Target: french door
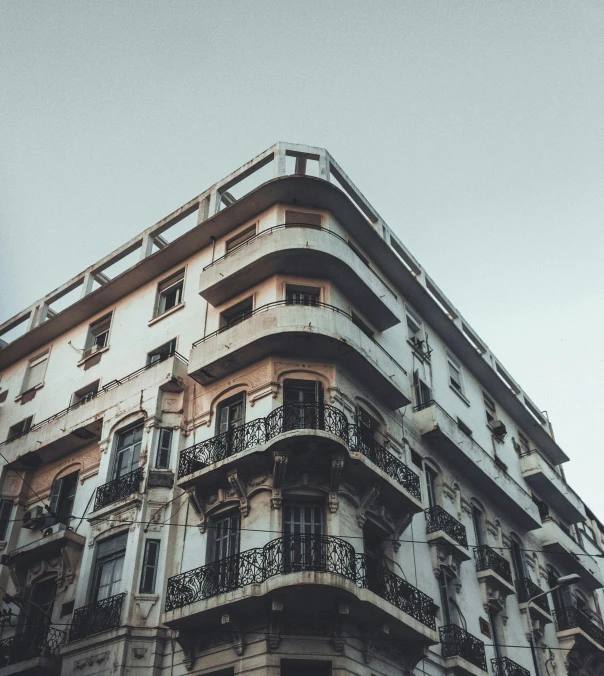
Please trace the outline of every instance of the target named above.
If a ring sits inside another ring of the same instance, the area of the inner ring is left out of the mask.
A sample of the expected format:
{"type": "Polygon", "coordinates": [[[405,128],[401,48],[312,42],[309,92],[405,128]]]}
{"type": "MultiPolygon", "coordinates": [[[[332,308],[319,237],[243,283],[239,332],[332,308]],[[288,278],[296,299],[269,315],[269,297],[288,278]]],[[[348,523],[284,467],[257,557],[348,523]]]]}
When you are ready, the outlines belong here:
{"type": "Polygon", "coordinates": [[[324,530],[323,523],[323,507],[317,504],[300,502],[301,503],[285,503],[283,510],[283,518],[284,550],[283,555],[285,571],[304,570],[319,570],[325,567],[325,541],[323,537],[324,530]]]}

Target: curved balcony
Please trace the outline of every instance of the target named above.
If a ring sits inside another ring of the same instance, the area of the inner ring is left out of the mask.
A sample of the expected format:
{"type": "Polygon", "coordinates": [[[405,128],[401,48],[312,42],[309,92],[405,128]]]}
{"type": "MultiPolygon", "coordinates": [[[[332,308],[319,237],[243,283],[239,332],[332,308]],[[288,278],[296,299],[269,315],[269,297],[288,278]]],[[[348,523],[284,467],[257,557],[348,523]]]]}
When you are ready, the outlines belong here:
{"type": "MultiPolygon", "coordinates": [[[[285,404],[275,409],[266,418],[258,418],[232,430],[199,443],[181,451],[178,469],[179,486],[185,487],[208,480],[210,474],[216,470],[224,470],[235,458],[240,465],[252,455],[272,449],[281,442],[296,455],[296,440],[308,450],[308,434],[321,435],[323,447],[336,444],[340,448],[348,451],[350,461],[346,464],[344,472],[350,475],[357,475],[360,481],[365,484],[375,480],[375,473],[381,474],[387,485],[383,497],[414,513],[422,511],[420,480],[418,475],[374,439],[368,438],[357,425],[349,423],[345,413],[327,404],[296,404],[285,404]]],[[[329,454],[321,452],[323,459],[329,454]]]]}
{"type": "Polygon", "coordinates": [[[166,604],[163,622],[172,628],[194,623],[200,615],[225,606],[262,597],[278,589],[282,596],[289,590],[302,587],[306,598],[325,598],[325,588],[332,588],[336,595],[344,595],[356,602],[351,605],[351,614],[362,617],[368,622],[380,616],[383,624],[385,614],[395,621],[399,630],[420,640],[436,643],[436,607],[431,598],[391,571],[378,565],[374,560],[364,554],[356,553],[351,543],[337,537],[316,535],[289,535],[271,541],[263,547],[258,547],[169,578],[166,593],[166,604]]]}
{"type": "Polygon", "coordinates": [[[258,307],[237,324],[224,327],[194,343],[190,354],[189,375],[205,386],[272,354],[306,357],[310,355],[315,359],[342,363],[389,408],[395,409],[410,403],[411,394],[405,370],[378,342],[368,336],[354,324],[350,315],[339,308],[322,303],[309,305],[291,304],[286,301],[278,301],[258,307]]]}
{"type": "Polygon", "coordinates": [[[378,330],[383,331],[399,323],[396,296],[377,274],[356,255],[343,237],[325,228],[302,223],[289,223],[264,230],[232,251],[203,269],[200,279],[200,293],[212,306],[217,306],[234,296],[276,274],[284,273],[294,275],[321,277],[327,276],[341,288],[362,307],[367,318],[378,330]]]}
{"type": "Polygon", "coordinates": [[[487,672],[487,666],[484,643],[459,626],[450,624],[439,628],[440,641],[442,645],[441,653],[445,661],[445,669],[468,676],[476,676],[481,672],[487,672]]]}

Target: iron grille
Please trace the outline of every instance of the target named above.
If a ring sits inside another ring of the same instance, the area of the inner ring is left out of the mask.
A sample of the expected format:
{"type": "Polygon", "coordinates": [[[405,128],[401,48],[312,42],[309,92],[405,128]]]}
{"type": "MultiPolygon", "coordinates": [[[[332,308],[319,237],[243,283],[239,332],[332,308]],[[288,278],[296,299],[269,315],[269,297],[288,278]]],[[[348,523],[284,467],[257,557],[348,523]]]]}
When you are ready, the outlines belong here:
{"type": "Polygon", "coordinates": [[[97,488],[94,509],[95,511],[105,506],[128,496],[138,491],[142,477],[142,468],[137,468],[131,472],[115,479],[97,488]]]}
{"type": "Polygon", "coordinates": [[[604,647],[604,631],[596,624],[583,612],[575,607],[564,607],[555,611],[555,618],[557,631],[562,631],[577,628],[581,630],[600,645],[604,647]]]}
{"type": "Polygon", "coordinates": [[[492,666],[495,676],[530,676],[530,671],[514,662],[507,657],[501,657],[499,658],[492,658],[491,661],[492,666]]]}
{"type": "Polygon", "coordinates": [[[0,641],[0,668],[38,657],[47,657],[58,656],[60,646],[65,640],[65,632],[45,625],[41,625],[30,627],[26,625],[23,632],[0,641]]]}
{"type": "Polygon", "coordinates": [[[105,631],[119,627],[123,600],[127,594],[122,593],[76,609],[72,619],[69,636],[69,641],[73,641],[84,638],[105,631]]]}
{"type": "Polygon", "coordinates": [[[308,403],[293,403],[284,405],[275,409],[265,418],[266,434],[266,439],[269,440],[285,432],[302,429],[314,429],[326,431],[346,441],[348,424],[345,414],[338,409],[328,404],[308,403]]]}
{"type": "Polygon", "coordinates": [[[426,529],[428,534],[433,532],[442,531],[463,547],[468,547],[466,530],[465,526],[447,512],[439,505],[435,505],[425,510],[426,518],[426,529]]]}
{"type": "Polygon", "coordinates": [[[458,656],[486,672],[487,670],[487,664],[484,645],[484,642],[472,635],[462,628],[456,625],[449,624],[445,626],[440,627],[439,632],[443,658],[458,656]]]}
{"type": "Polygon", "coordinates": [[[518,601],[521,603],[526,603],[530,600],[537,606],[549,614],[551,612],[548,600],[545,595],[533,600],[535,596],[543,594],[543,590],[528,578],[522,578],[515,581],[516,590],[518,597],[518,601]]]}
{"type": "Polygon", "coordinates": [[[474,552],[476,559],[476,571],[492,570],[509,583],[513,585],[510,564],[506,559],[497,553],[487,545],[484,545],[474,548],[474,552]]]}
{"type": "Polygon", "coordinates": [[[407,490],[412,496],[421,501],[420,477],[374,439],[368,437],[366,432],[358,425],[350,424],[348,428],[349,445],[351,450],[362,453],[384,472],[407,490]]]}
{"type": "Polygon", "coordinates": [[[336,574],[351,580],[360,588],[368,589],[432,629],[436,629],[435,616],[437,608],[431,598],[392,572],[376,564],[373,559],[362,554],[356,554],[351,544],[337,537],[313,535],[289,535],[271,541],[263,547],[247,550],[237,555],[192,570],[170,578],[167,586],[166,611],[171,611],[222,593],[254,583],[260,583],[274,576],[299,571],[315,571],[336,574]]]}

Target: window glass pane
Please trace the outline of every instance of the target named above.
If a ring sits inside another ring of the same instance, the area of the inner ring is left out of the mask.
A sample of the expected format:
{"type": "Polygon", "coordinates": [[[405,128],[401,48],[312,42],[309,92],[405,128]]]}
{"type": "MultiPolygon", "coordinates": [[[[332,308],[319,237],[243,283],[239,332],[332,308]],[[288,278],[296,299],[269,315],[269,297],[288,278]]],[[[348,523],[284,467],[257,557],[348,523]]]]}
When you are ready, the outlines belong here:
{"type": "Polygon", "coordinates": [[[170,454],[173,436],[173,430],[169,429],[160,429],[159,440],[156,461],[156,468],[161,469],[168,469],[170,461],[170,454]]]}
{"type": "Polygon", "coordinates": [[[157,570],[160,544],[158,540],[146,540],[143,563],[143,569],[141,578],[140,589],[140,593],[153,593],[155,590],[155,585],[157,570]]]}

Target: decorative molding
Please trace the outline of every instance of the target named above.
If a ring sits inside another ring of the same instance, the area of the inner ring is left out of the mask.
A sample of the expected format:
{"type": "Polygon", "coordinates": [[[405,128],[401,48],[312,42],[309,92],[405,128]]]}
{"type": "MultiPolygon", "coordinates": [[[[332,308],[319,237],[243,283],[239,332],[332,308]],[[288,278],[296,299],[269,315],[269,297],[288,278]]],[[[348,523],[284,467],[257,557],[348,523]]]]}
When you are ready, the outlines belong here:
{"type": "Polygon", "coordinates": [[[367,490],[361,499],[357,512],[357,523],[361,529],[367,520],[367,511],[372,503],[376,500],[379,495],[379,488],[374,485],[367,490]]]}
{"type": "Polygon", "coordinates": [[[89,656],[85,658],[81,659],[75,661],[75,670],[81,670],[94,667],[96,663],[97,664],[101,664],[109,659],[110,651],[104,651],[104,652],[89,656]]]}
{"type": "Polygon", "coordinates": [[[241,513],[245,518],[249,513],[250,509],[250,505],[247,499],[247,495],[244,483],[239,476],[236,469],[227,474],[228,481],[234,493],[239,500],[241,513]]]}

